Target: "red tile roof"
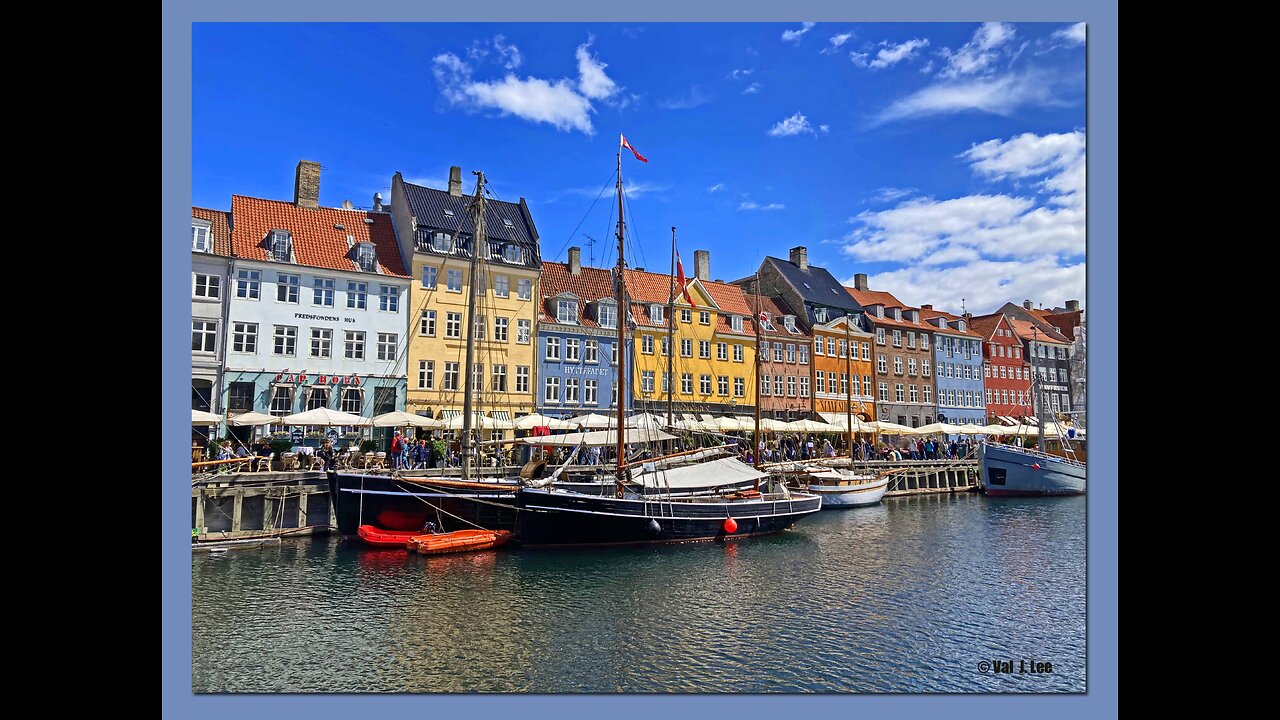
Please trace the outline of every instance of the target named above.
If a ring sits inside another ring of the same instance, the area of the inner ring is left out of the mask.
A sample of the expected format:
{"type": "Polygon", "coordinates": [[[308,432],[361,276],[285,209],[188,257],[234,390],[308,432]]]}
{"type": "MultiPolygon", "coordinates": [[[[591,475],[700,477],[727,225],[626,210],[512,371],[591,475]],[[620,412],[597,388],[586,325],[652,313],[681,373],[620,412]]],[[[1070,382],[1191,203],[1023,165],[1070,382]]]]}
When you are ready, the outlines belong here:
{"type": "Polygon", "coordinates": [[[231,255],[231,230],[228,212],[203,208],[192,206],[192,217],[208,220],[211,224],[211,232],[214,242],[214,254],[226,257],[231,255]]]}
{"type": "Polygon", "coordinates": [[[239,257],[267,261],[270,255],[263,241],[272,229],[288,230],[292,235],[294,257],[299,266],[359,272],[346,238],[350,234],[354,243],[374,242],[380,274],[404,278],[408,277],[401,259],[390,215],[386,213],[330,208],[299,208],[291,203],[232,195],[232,252],[239,257]]]}
{"type": "MultiPolygon", "coordinates": [[[[959,331],[953,323],[962,319],[961,317],[947,312],[921,308],[921,318],[926,321],[940,317],[947,318],[949,325],[945,330],[941,328],[934,328],[940,332],[946,332],[949,334],[976,337],[982,336],[971,330],[959,331]]],[[[972,328],[972,319],[967,326],[972,328]]]]}
{"type": "Polygon", "coordinates": [[[978,334],[986,340],[989,341],[993,339],[995,331],[999,325],[1001,320],[1004,316],[998,313],[982,316],[974,316],[971,320],[971,325],[978,334]]]}
{"type": "MultiPolygon", "coordinates": [[[[753,336],[755,331],[752,322],[753,313],[740,286],[710,281],[697,281],[719,308],[717,333],[753,336]],[[744,316],[743,331],[733,331],[729,318],[730,313],[744,316]]],[[[667,304],[670,291],[670,275],[633,270],[625,270],[626,290],[632,301],[632,313],[637,323],[642,326],[665,327],[665,324],[650,321],[647,308],[636,308],[636,305],[667,304]]]]}
{"type": "Polygon", "coordinates": [[[580,324],[584,327],[595,328],[599,326],[594,319],[588,317],[584,307],[585,303],[604,298],[612,298],[614,294],[611,270],[582,266],[579,275],[572,275],[566,263],[544,261],[542,265],[541,280],[541,290],[544,298],[540,308],[540,322],[556,322],[555,318],[547,306],[547,299],[566,292],[572,293],[580,298],[578,313],[580,324]]]}
{"type": "MultiPolygon", "coordinates": [[[[773,330],[762,329],[762,336],[798,339],[812,338],[812,335],[805,332],[800,324],[798,315],[795,327],[797,332],[793,333],[787,331],[782,319],[785,315],[795,315],[781,298],[760,296],[759,308],[769,314],[773,330]]],[[[753,310],[757,308],[755,294],[744,294],[748,305],[753,310]]]]}
{"type": "Polygon", "coordinates": [[[1009,323],[1017,336],[1024,340],[1033,340],[1037,342],[1068,344],[1071,343],[1055,329],[1038,325],[1022,319],[1009,317],[1009,323]]]}
{"type": "Polygon", "coordinates": [[[1075,335],[1075,328],[1079,327],[1081,323],[1081,318],[1083,311],[1078,310],[1072,311],[1065,311],[1058,313],[1049,313],[1044,316],[1045,321],[1059,331],[1065,338],[1074,339],[1075,335]]]}
{"type": "Polygon", "coordinates": [[[867,318],[876,325],[918,331],[935,331],[940,329],[923,322],[914,323],[905,319],[907,310],[917,309],[903,303],[890,293],[885,291],[859,290],[845,286],[845,290],[863,307],[877,304],[882,305],[887,309],[897,307],[903,309],[904,320],[897,320],[891,317],[886,313],[886,317],[878,317],[868,313],[867,318]]]}

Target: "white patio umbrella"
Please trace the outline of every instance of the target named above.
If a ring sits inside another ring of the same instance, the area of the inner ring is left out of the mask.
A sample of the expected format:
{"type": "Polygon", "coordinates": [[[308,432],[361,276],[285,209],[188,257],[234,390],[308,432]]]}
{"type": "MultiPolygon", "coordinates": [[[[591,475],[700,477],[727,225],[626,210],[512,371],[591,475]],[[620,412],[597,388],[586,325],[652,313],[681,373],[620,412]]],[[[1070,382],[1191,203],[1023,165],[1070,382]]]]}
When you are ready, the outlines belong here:
{"type": "Polygon", "coordinates": [[[788,430],[788,423],[770,418],[762,418],[760,422],[760,427],[762,431],[773,432],[784,432],[788,430]]]}
{"type": "Polygon", "coordinates": [[[404,427],[437,428],[441,426],[441,421],[420,415],[407,413],[402,411],[394,411],[376,416],[372,419],[372,426],[377,427],[404,427]]]}
{"type": "Polygon", "coordinates": [[[869,424],[870,431],[888,434],[914,434],[914,429],[912,428],[886,421],[877,421],[869,424]]]}
{"type": "Polygon", "coordinates": [[[517,418],[514,422],[514,429],[529,430],[535,427],[544,426],[554,430],[568,430],[575,429],[577,426],[564,420],[550,417],[535,413],[517,418]]]}
{"type": "Polygon", "coordinates": [[[665,426],[665,419],[650,413],[640,413],[626,418],[627,427],[632,428],[660,429],[665,426]]]}
{"type": "Polygon", "coordinates": [[[228,422],[230,425],[239,427],[263,425],[277,423],[281,421],[281,417],[255,412],[248,412],[229,418],[228,422]]]}
{"type": "Polygon", "coordinates": [[[615,418],[595,413],[588,413],[583,415],[567,418],[566,421],[576,428],[599,429],[604,429],[616,427],[617,423],[615,418]]]}
{"type": "Polygon", "coordinates": [[[327,408],[316,408],[303,412],[284,416],[280,421],[287,425],[343,426],[367,426],[371,424],[370,419],[354,414],[337,411],[327,408]]]}
{"type": "Polygon", "coordinates": [[[192,425],[212,425],[219,424],[222,420],[221,416],[209,412],[192,409],[192,425]]]}
{"type": "MultiPolygon", "coordinates": [[[[514,429],[515,425],[511,422],[497,419],[474,412],[472,420],[472,429],[481,431],[514,429]]],[[[440,428],[451,430],[464,430],[465,417],[462,413],[441,424],[440,428]]]]}

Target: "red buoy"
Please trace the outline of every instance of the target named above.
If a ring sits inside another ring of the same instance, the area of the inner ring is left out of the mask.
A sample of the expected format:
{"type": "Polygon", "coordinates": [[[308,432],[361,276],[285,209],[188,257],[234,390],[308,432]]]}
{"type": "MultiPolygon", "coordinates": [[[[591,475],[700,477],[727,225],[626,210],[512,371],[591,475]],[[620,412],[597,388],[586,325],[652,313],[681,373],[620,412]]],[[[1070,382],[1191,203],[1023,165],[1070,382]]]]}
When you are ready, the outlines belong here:
{"type": "Polygon", "coordinates": [[[726,519],[723,525],[725,532],[731,534],[737,531],[738,525],[735,519],[731,517],[726,519]]]}
{"type": "Polygon", "coordinates": [[[1038,470],[1040,469],[1040,467],[1039,463],[1036,463],[1032,465],[1032,468],[1038,470]]]}

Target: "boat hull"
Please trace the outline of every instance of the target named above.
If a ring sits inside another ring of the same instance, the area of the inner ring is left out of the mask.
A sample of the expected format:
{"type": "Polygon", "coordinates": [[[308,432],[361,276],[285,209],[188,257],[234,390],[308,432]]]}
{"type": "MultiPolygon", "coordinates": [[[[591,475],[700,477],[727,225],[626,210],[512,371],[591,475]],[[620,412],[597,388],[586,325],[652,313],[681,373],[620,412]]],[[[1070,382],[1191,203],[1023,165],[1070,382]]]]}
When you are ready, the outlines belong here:
{"type": "Polygon", "coordinates": [[[402,530],[389,530],[368,525],[362,525],[357,528],[357,535],[365,544],[372,547],[405,549],[407,540],[421,533],[420,529],[412,531],[402,530]]]}
{"type": "Polygon", "coordinates": [[[796,493],[791,499],[778,500],[766,498],[732,501],[696,502],[673,502],[593,496],[552,490],[525,488],[518,493],[518,504],[522,511],[516,531],[518,543],[526,547],[580,547],[638,545],[729,540],[779,533],[821,508],[822,499],[816,496],[796,493]],[[725,529],[726,519],[732,517],[737,529],[731,533],[725,529]]]}
{"type": "Polygon", "coordinates": [[[464,530],[449,533],[416,535],[407,542],[409,549],[424,555],[435,555],[486,550],[504,545],[512,536],[512,532],[505,530],[495,531],[473,530],[464,530]]]}
{"type": "Polygon", "coordinates": [[[1064,496],[1085,494],[1086,485],[1086,468],[1084,464],[1065,459],[1002,445],[985,444],[979,447],[980,488],[985,494],[993,496],[1064,496]]]}
{"type": "Polygon", "coordinates": [[[394,478],[388,475],[341,473],[332,473],[329,478],[332,502],[339,532],[347,536],[356,536],[360,525],[372,525],[397,530],[421,530],[429,520],[444,532],[482,527],[493,530],[514,530],[517,513],[515,507],[517,485],[513,483],[466,483],[428,478],[394,478]]]}
{"type": "Polygon", "coordinates": [[[852,485],[832,485],[812,484],[806,485],[806,492],[822,497],[822,509],[862,507],[879,504],[886,493],[890,481],[888,477],[874,481],[852,485]]]}

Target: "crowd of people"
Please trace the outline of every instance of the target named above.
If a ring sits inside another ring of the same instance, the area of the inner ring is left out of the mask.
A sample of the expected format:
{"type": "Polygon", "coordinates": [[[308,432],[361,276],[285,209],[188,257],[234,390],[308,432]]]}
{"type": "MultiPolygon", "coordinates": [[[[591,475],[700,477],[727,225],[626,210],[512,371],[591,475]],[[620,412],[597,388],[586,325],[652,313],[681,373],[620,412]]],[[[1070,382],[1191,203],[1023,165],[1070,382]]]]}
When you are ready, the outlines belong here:
{"type": "MultiPolygon", "coordinates": [[[[814,435],[805,436],[784,434],[776,440],[761,441],[753,451],[759,453],[760,463],[813,460],[838,456],[851,456],[856,460],[952,460],[969,458],[976,449],[975,445],[962,435],[960,439],[945,440],[932,438],[902,439],[898,445],[886,442],[874,443],[867,439],[855,440],[851,452],[847,452],[842,438],[837,440],[839,448],[828,438],[819,439],[814,435]]],[[[756,457],[746,438],[739,440],[739,456],[749,463],[754,463],[756,457]]]]}

